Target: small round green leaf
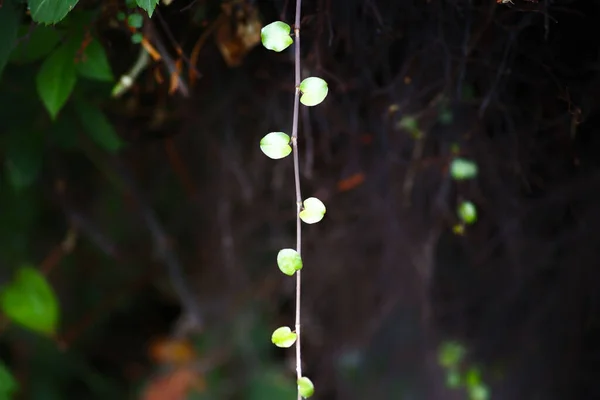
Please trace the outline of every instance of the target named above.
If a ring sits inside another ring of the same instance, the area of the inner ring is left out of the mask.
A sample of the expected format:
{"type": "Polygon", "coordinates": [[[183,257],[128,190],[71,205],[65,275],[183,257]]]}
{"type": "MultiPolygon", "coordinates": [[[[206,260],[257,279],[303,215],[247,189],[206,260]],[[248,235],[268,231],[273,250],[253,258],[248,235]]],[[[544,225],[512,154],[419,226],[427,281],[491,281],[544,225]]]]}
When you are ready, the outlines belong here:
{"type": "Polygon", "coordinates": [[[311,397],[314,393],[314,385],[310,379],[306,377],[302,377],[297,380],[298,390],[300,394],[303,398],[307,398],[311,397]]]}
{"type": "Polygon", "coordinates": [[[308,224],[313,224],[318,222],[322,220],[326,212],[326,208],[324,204],[318,199],[314,197],[310,197],[303,201],[304,208],[299,215],[301,220],[308,224]]]}
{"type": "Polygon", "coordinates": [[[464,180],[471,179],[476,177],[478,172],[478,168],[475,162],[466,159],[460,158],[455,158],[452,162],[450,170],[451,177],[455,180],[464,180]]]}
{"type": "Polygon", "coordinates": [[[464,235],[465,231],[465,225],[461,223],[459,224],[454,225],[452,229],[454,234],[461,236],[464,235]]]}
{"type": "Polygon", "coordinates": [[[291,276],[298,270],[302,269],[303,265],[302,260],[300,255],[297,251],[293,249],[287,248],[279,251],[277,258],[277,263],[280,270],[286,275],[291,276]]]}
{"type": "Polygon", "coordinates": [[[418,121],[413,116],[407,115],[403,117],[402,117],[399,123],[398,124],[399,127],[407,130],[412,133],[419,130],[418,123],[418,121]]]}
{"type": "Polygon", "coordinates": [[[490,393],[488,387],[485,385],[481,384],[479,385],[473,386],[468,388],[470,400],[489,400],[490,398],[490,393]]]}
{"type": "Polygon", "coordinates": [[[297,337],[296,333],[292,332],[289,327],[280,327],[273,332],[271,340],[273,344],[274,344],[278,347],[284,348],[288,348],[292,346],[296,341],[297,337]]]}
{"type": "Polygon", "coordinates": [[[51,335],[55,333],[58,321],[59,309],[58,301],[52,288],[49,284],[46,279],[36,268],[26,266],[18,269],[12,281],[5,286],[0,294],[0,303],[3,313],[14,322],[34,331],[45,334],[51,335]]]}
{"type": "Polygon", "coordinates": [[[141,28],[143,24],[144,20],[142,15],[138,13],[131,13],[127,18],[127,23],[129,27],[137,29],[141,28]]]}
{"type": "Polygon", "coordinates": [[[463,359],[466,353],[466,349],[459,343],[453,342],[445,342],[441,347],[439,351],[439,357],[438,361],[440,365],[446,368],[453,368],[458,366],[463,359]]]}
{"type": "Polygon", "coordinates": [[[467,372],[465,378],[465,382],[468,388],[469,387],[474,387],[478,386],[482,383],[481,374],[480,370],[476,367],[471,367],[467,372]]]}
{"type": "Polygon", "coordinates": [[[456,368],[452,367],[447,371],[446,378],[446,385],[450,388],[454,389],[458,389],[461,386],[462,382],[462,378],[460,373],[456,368]]]}
{"type": "Polygon", "coordinates": [[[280,21],[276,21],[267,25],[261,29],[261,40],[264,47],[275,52],[280,52],[284,50],[292,44],[293,40],[290,35],[291,27],[287,24],[280,21]]]}
{"type": "Polygon", "coordinates": [[[316,77],[310,77],[303,80],[300,85],[300,89],[302,93],[300,100],[300,102],[306,106],[314,106],[319,104],[324,101],[328,93],[328,85],[326,81],[320,78],[316,77]]]}
{"type": "Polygon", "coordinates": [[[475,206],[472,202],[468,201],[464,201],[459,204],[458,210],[458,214],[461,220],[467,224],[472,224],[476,222],[477,218],[477,210],[475,206]]]}
{"type": "Polygon", "coordinates": [[[135,32],[137,33],[133,33],[131,37],[131,42],[135,44],[140,44],[143,40],[143,35],[139,32],[135,32]]]}
{"type": "Polygon", "coordinates": [[[271,132],[263,137],[260,142],[260,147],[264,154],[273,159],[279,159],[283,158],[287,156],[291,153],[292,149],[290,145],[290,137],[286,134],[282,132],[271,132]]]}

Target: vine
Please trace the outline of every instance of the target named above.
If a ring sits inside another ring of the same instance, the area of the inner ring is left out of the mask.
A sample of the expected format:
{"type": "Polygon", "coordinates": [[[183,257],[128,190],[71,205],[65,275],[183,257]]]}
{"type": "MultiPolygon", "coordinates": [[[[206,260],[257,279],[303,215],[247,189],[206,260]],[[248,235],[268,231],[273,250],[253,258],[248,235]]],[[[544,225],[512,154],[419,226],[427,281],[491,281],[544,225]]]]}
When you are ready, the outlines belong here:
{"type": "Polygon", "coordinates": [[[286,49],[293,43],[295,52],[295,87],[291,137],[283,132],[271,132],[264,136],[260,142],[260,147],[264,154],[273,159],[283,159],[292,153],[293,157],[296,204],[296,249],[288,248],[280,250],[277,256],[277,263],[280,270],[288,276],[296,275],[295,331],[287,326],[277,328],[272,335],[272,342],[278,347],[289,348],[295,344],[296,354],[296,368],[298,392],[298,399],[311,397],[314,393],[314,386],[311,380],[302,374],[301,333],[301,270],[303,266],[301,251],[301,222],[312,224],[319,222],[323,218],[326,211],[326,207],[319,198],[311,197],[302,201],[300,182],[300,175],[298,143],[298,120],[300,103],[306,106],[314,106],[320,104],[328,94],[328,85],[323,79],[316,77],[309,77],[301,81],[300,36],[301,0],[296,0],[296,6],[294,28],[294,39],[290,36],[291,26],[281,21],[275,21],[261,29],[262,44],[269,50],[280,52],[286,49]]]}

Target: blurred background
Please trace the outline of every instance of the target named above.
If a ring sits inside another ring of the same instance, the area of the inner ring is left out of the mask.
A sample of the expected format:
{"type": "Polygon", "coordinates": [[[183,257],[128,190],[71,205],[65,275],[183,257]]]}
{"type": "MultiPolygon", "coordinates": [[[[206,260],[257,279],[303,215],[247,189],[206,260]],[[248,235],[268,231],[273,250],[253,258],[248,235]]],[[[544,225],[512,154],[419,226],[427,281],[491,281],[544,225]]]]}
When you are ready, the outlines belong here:
{"type": "MultiPolygon", "coordinates": [[[[600,2],[593,0],[303,0],[301,28],[303,77],[320,76],[329,83],[329,96],[320,106],[301,108],[299,139],[303,197],[318,196],[328,207],[322,223],[303,226],[302,336],[304,371],[316,385],[315,399],[430,400],[600,399],[598,372],[600,223],[598,129],[600,121],[600,2]],[[478,173],[471,179],[454,179],[451,165],[458,158],[471,160],[478,173]],[[458,210],[465,201],[474,206],[476,217],[466,221],[458,210]]],[[[269,52],[260,45],[260,28],[275,20],[294,22],[294,0],[162,0],[150,19],[134,2],[83,0],[57,25],[36,24],[19,1],[19,27],[14,46],[0,48],[6,61],[0,81],[0,282],[6,290],[25,267],[41,273],[57,296],[39,305],[58,309],[58,326],[46,335],[3,317],[0,341],[0,395],[8,399],[278,400],[296,398],[294,349],[280,349],[270,343],[273,329],[294,323],[295,280],[280,273],[275,262],[278,250],[295,245],[295,200],[292,159],[273,161],[260,152],[259,141],[269,131],[291,132],[294,85],[293,46],[281,53],[269,52]],[[58,63],[60,50],[71,47],[74,53],[58,63]]],[[[9,25],[0,23],[0,38],[9,25]]]]}

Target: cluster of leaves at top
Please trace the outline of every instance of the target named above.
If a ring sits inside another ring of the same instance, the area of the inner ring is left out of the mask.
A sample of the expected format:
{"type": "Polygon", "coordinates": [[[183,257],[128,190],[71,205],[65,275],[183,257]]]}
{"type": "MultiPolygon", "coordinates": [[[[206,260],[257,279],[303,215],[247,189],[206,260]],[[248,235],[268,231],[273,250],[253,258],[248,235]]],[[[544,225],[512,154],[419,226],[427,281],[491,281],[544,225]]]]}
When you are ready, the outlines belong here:
{"type": "MultiPolygon", "coordinates": [[[[82,11],[70,14],[79,0],[27,0],[27,9],[33,21],[37,26],[22,25],[21,20],[26,7],[18,0],[7,0],[0,9],[0,36],[3,40],[0,44],[0,75],[8,62],[19,64],[27,64],[42,60],[36,76],[36,87],[39,98],[53,121],[57,120],[59,113],[72,95],[78,80],[82,78],[103,82],[113,82],[114,78],[105,50],[98,39],[92,36],[89,27],[96,15],[96,11],[82,11]],[[49,26],[60,22],[59,26],[49,26]]],[[[106,151],[114,153],[121,149],[123,144],[113,127],[102,111],[84,98],[78,98],[74,108],[82,124],[92,140],[106,151]]],[[[131,9],[140,7],[151,16],[159,0],[128,0],[127,4],[131,9]]],[[[142,20],[141,15],[133,12],[131,21],[142,20]]]]}
{"type": "MultiPolygon", "coordinates": [[[[264,27],[261,32],[262,43],[267,49],[277,52],[281,52],[290,46],[293,42],[291,35],[291,27],[284,22],[276,21],[264,27]]],[[[260,140],[260,147],[264,154],[273,159],[281,159],[290,155],[292,149],[290,136],[283,132],[270,132],[260,140]]],[[[306,106],[314,106],[320,104],[326,97],[328,93],[328,85],[323,79],[316,77],[310,77],[303,80],[297,88],[301,94],[299,102],[306,106]]],[[[286,248],[279,251],[277,258],[277,265],[284,274],[292,276],[303,268],[303,261],[300,253],[292,248],[286,248]]],[[[326,208],[322,201],[315,197],[311,197],[304,200],[298,217],[305,223],[312,224],[321,221],[326,212],[326,208]]],[[[287,326],[283,326],[276,329],[273,333],[271,339],[276,346],[283,348],[289,348],[297,342],[297,333],[287,326]]],[[[297,380],[298,392],[302,397],[307,398],[314,394],[314,386],[309,378],[302,376],[297,380]]]]}

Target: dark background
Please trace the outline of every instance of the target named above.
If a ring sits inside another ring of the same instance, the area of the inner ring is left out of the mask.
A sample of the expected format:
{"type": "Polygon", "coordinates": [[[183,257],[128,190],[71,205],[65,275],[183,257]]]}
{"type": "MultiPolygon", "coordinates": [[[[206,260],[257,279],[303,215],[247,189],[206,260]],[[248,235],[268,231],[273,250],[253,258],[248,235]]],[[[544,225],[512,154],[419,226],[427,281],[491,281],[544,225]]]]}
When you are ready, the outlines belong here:
{"type": "MultiPolygon", "coordinates": [[[[302,76],[319,76],[329,81],[329,96],[322,105],[303,109],[299,122],[303,197],[318,196],[329,207],[325,219],[317,225],[303,225],[303,353],[305,373],[316,383],[316,399],[463,399],[466,392],[448,389],[437,361],[439,345],[451,339],[468,347],[468,363],[479,364],[493,399],[600,399],[599,203],[600,2],[592,0],[540,0],[498,4],[494,1],[358,0],[303,0],[302,76]],[[476,180],[452,182],[447,168],[455,146],[480,167],[476,180]],[[479,209],[477,223],[458,236],[453,231],[458,201],[471,199],[479,209]],[[415,140],[400,123],[414,117],[422,134],[415,140]],[[356,175],[365,180],[347,191],[342,182],[356,175]]],[[[256,46],[237,67],[228,67],[210,34],[195,64],[202,76],[185,97],[156,82],[151,69],[141,74],[133,90],[118,99],[103,98],[105,109],[127,147],[113,158],[86,143],[66,150],[46,130],[42,173],[31,188],[15,194],[3,183],[0,204],[3,223],[0,253],[3,280],[23,258],[51,269],[49,277],[60,298],[63,316],[58,340],[48,342],[11,327],[3,331],[1,352],[25,389],[22,399],[134,399],[136,390],[173,367],[153,361],[148,348],[156,338],[183,334],[195,343],[194,361],[208,383],[190,399],[281,399],[276,387],[294,386],[293,351],[275,348],[269,341],[273,328],[293,324],[294,281],[276,270],[276,252],[295,243],[295,204],[291,158],[273,162],[259,151],[259,139],[272,130],[291,130],[293,87],[292,51],[277,54],[256,46]],[[78,232],[77,244],[69,254],[55,253],[70,226],[78,232]],[[182,328],[183,316],[196,316],[192,329],[182,328]]],[[[178,1],[160,8],[150,22],[173,58],[170,34],[186,55],[220,13],[220,0],[178,1]]],[[[108,24],[120,2],[90,3],[86,7],[108,7],[95,26],[117,77],[129,69],[139,51],[123,31],[108,24]]],[[[263,24],[278,19],[293,22],[293,0],[241,2],[260,13],[263,24]]],[[[5,83],[23,71],[10,65],[3,76],[0,122],[29,113],[10,101],[5,83]]]]}

